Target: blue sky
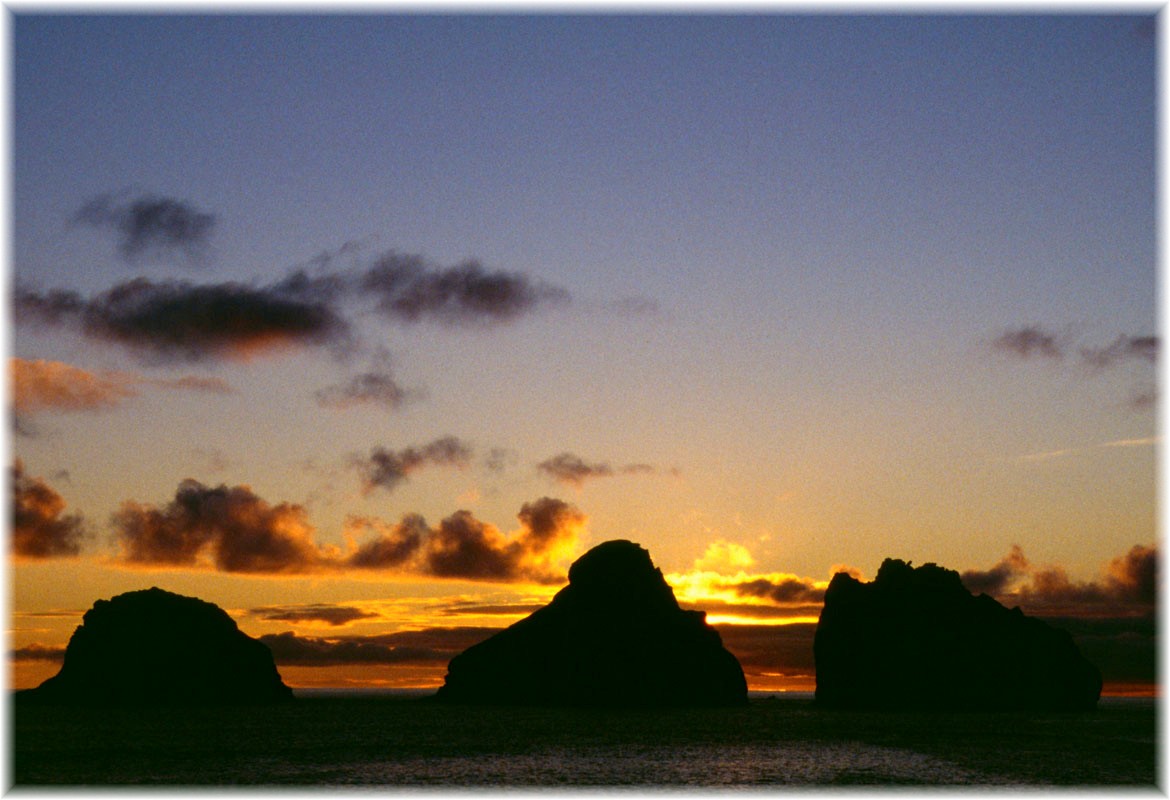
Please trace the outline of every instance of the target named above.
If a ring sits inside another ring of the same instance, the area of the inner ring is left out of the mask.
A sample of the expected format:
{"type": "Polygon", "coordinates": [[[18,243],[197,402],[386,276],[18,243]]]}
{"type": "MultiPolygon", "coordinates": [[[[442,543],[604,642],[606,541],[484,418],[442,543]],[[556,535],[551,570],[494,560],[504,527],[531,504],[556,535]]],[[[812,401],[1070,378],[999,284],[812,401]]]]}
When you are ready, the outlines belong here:
{"type": "MultiPolygon", "coordinates": [[[[509,276],[543,298],[509,318],[386,320],[368,309],[345,318],[358,344],[346,352],[301,342],[242,355],[160,358],[69,324],[17,321],[13,356],[70,365],[133,392],[87,408],[40,404],[12,443],[28,474],[44,477],[96,534],[72,569],[102,575],[101,589],[150,578],[120,569],[112,514],[127,500],[162,509],[183,479],[249,488],[267,503],[302,506],[317,542],[343,547],[347,516],[443,518],[460,508],[509,532],[523,503],[550,495],[589,517],[577,550],[613,537],[640,540],[665,571],[686,572],[718,541],[750,551],[755,571],[827,578],[832,565],[849,564],[872,576],[884,556],[986,569],[1018,543],[1031,558],[1091,581],[1107,561],[1156,538],[1154,368],[1157,327],[1155,27],[1152,15],[790,15],[104,15],[13,15],[13,282],[43,297],[57,288],[91,299],[128,280],[272,289],[298,267],[316,275],[363,271],[390,252],[419,256],[433,276],[473,259],[488,274],[509,276]],[[187,217],[211,220],[202,234],[129,252],[115,216],[140,198],[166,198],[187,217]],[[387,491],[360,490],[357,464],[376,447],[401,454],[448,436],[467,445],[465,463],[433,461],[387,491]],[[398,406],[328,407],[319,393],[362,372],[390,376],[411,398],[398,406]],[[596,468],[575,484],[538,467],[565,452],[596,468]],[[192,391],[182,378],[220,381],[220,391],[192,391]]],[[[17,569],[17,607],[50,603],[43,564],[17,569]]],[[[281,592],[268,580],[215,593],[281,592]]]]}

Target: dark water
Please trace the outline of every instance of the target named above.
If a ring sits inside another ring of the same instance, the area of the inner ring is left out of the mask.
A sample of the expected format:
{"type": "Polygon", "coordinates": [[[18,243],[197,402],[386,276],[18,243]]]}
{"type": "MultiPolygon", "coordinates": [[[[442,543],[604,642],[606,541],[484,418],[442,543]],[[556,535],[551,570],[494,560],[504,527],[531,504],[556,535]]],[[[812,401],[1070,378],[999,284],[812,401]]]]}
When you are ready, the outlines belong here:
{"type": "Polygon", "coordinates": [[[223,785],[538,786],[836,786],[903,785],[1153,787],[1157,784],[1156,705],[1153,700],[1105,699],[1096,712],[1085,714],[891,714],[821,711],[804,699],[756,699],[741,709],[650,711],[499,709],[446,707],[407,697],[312,695],[280,708],[110,711],[13,706],[11,775],[16,785],[223,785]]]}

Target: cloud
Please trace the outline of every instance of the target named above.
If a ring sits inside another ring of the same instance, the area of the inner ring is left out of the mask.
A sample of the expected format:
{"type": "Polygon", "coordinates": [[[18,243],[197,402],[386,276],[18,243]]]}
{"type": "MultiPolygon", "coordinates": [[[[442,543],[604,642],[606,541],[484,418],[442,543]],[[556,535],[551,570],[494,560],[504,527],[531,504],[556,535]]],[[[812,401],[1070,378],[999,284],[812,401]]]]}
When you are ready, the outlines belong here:
{"type": "Polygon", "coordinates": [[[1035,357],[1040,357],[1052,359],[1059,359],[1063,357],[1063,349],[1056,335],[1046,331],[1036,326],[1028,326],[1006,331],[992,341],[992,345],[995,349],[1012,354],[1025,359],[1035,357]]]}
{"type": "Polygon", "coordinates": [[[411,400],[419,396],[418,392],[403,388],[389,372],[370,371],[353,376],[345,382],[329,386],[315,393],[318,404],[322,407],[343,410],[358,406],[381,406],[391,410],[396,410],[411,400]]]}
{"type": "Polygon", "coordinates": [[[189,478],[180,484],[173,499],[160,508],[127,500],[112,517],[112,525],[123,563],[129,566],[212,568],[223,572],[257,574],[310,574],[376,570],[433,577],[496,582],[529,581],[548,583],[564,580],[560,563],[574,551],[587,517],[565,502],[546,497],[523,505],[518,513],[519,529],[507,535],[465,510],[457,511],[432,528],[421,515],[407,513],[397,525],[366,517],[349,516],[344,531],[347,549],[318,545],[304,507],[290,503],[270,504],[244,486],[211,488],[189,478]],[[357,534],[373,532],[373,537],[359,544],[357,534]]]}
{"type": "Polygon", "coordinates": [[[449,268],[437,268],[418,256],[387,252],[361,276],[359,283],[362,292],[376,298],[376,310],[386,317],[411,323],[429,320],[449,324],[493,323],[512,320],[541,306],[566,302],[569,296],[564,289],[531,280],[525,274],[501,271],[487,272],[478,261],[470,260],[449,268]]]}
{"type": "Polygon", "coordinates": [[[1134,545],[1125,555],[1114,559],[1107,565],[1101,578],[1093,581],[1073,581],[1061,566],[1036,567],[1029,563],[1018,546],[1014,546],[1009,554],[991,569],[984,571],[973,570],[962,573],[961,578],[969,590],[990,594],[1006,604],[1021,606],[1026,612],[1040,616],[1118,617],[1151,614],[1156,606],[1159,559],[1157,546],[1134,545]]]}
{"type": "Polygon", "coordinates": [[[813,641],[816,627],[816,623],[795,623],[787,625],[715,625],[726,648],[734,654],[748,675],[776,674],[812,676],[815,672],[813,641]]]}
{"type": "Polygon", "coordinates": [[[307,605],[270,606],[249,609],[247,613],[267,621],[304,622],[312,623],[319,622],[335,627],[341,627],[360,620],[380,618],[380,614],[352,606],[320,604],[309,604],[307,605]]]}
{"type": "Polygon", "coordinates": [[[46,645],[38,643],[32,643],[24,647],[12,649],[11,654],[12,661],[42,661],[63,662],[65,651],[65,646],[46,645]]]}
{"type": "Polygon", "coordinates": [[[1107,346],[1094,348],[1090,347],[1081,348],[1080,354],[1083,361],[1094,368],[1106,369],[1126,361],[1135,360],[1152,364],[1156,362],[1160,343],[1158,336],[1130,336],[1122,335],[1107,346]]]}
{"type": "Polygon", "coordinates": [[[17,558],[40,559],[77,556],[80,552],[82,541],[88,536],[82,516],[64,514],[66,504],[63,498],[41,478],[30,477],[25,474],[22,462],[18,458],[12,468],[11,483],[13,496],[12,515],[12,552],[17,558]]]}
{"type": "Polygon", "coordinates": [[[729,589],[742,597],[762,598],[781,605],[818,603],[823,602],[825,589],[823,582],[818,582],[811,579],[794,576],[760,577],[745,580],[734,580],[723,583],[720,588],[729,589]]]}
{"type": "Polygon", "coordinates": [[[961,573],[960,578],[965,587],[974,594],[986,594],[994,596],[1001,594],[1020,577],[1028,573],[1030,565],[1019,546],[1014,544],[1009,554],[988,570],[968,570],[961,573]]]}
{"type": "Polygon", "coordinates": [[[573,453],[563,452],[538,464],[537,469],[561,484],[579,488],[588,480],[619,475],[652,474],[658,471],[655,467],[645,464],[631,464],[616,468],[605,462],[589,463],[573,453]]]}
{"type": "Polygon", "coordinates": [[[62,362],[11,358],[10,363],[12,382],[13,407],[18,414],[46,410],[69,411],[89,411],[113,408],[123,400],[138,394],[132,382],[112,374],[99,375],[62,362]]]}
{"type": "Polygon", "coordinates": [[[379,664],[390,665],[406,663],[443,664],[465,649],[497,633],[499,629],[469,627],[465,628],[442,628],[407,631],[364,637],[303,637],[291,632],[263,635],[258,638],[271,649],[275,662],[281,666],[295,666],[318,667],[352,664],[379,664]]]}
{"type": "Polygon", "coordinates": [[[374,447],[367,458],[355,457],[350,461],[361,473],[364,492],[368,493],[378,488],[392,491],[410,475],[427,466],[445,466],[466,467],[473,454],[472,448],[454,436],[444,436],[420,447],[413,446],[397,451],[374,447]]]}
{"type": "Polygon", "coordinates": [[[421,648],[398,647],[377,642],[368,642],[350,639],[341,640],[298,636],[292,632],[259,636],[260,641],[269,647],[277,664],[291,666],[330,666],[342,664],[374,664],[429,663],[442,661],[446,654],[421,648]]]}
{"type": "Polygon", "coordinates": [[[378,535],[352,552],[345,563],[352,567],[371,569],[397,569],[435,577],[493,581],[533,580],[539,582],[556,582],[564,577],[556,565],[575,548],[586,518],[579,510],[560,500],[546,497],[523,505],[517,516],[520,523],[520,529],[509,536],[465,510],[456,511],[431,529],[420,515],[406,515],[396,526],[365,518],[351,517],[347,529],[351,534],[356,527],[372,528],[378,535]]]}
{"type": "Polygon", "coordinates": [[[273,506],[258,497],[246,486],[229,487],[222,485],[213,488],[189,479],[180,484],[172,501],[161,509],[127,500],[113,516],[113,526],[126,563],[136,565],[197,566],[202,555],[209,552],[216,569],[226,572],[253,573],[301,573],[319,571],[328,562],[328,555],[313,543],[313,531],[303,507],[286,503],[273,506]]]}
{"type": "Polygon", "coordinates": [[[118,251],[126,261],[135,261],[150,256],[165,257],[177,252],[191,260],[200,260],[204,255],[207,244],[216,222],[215,216],[197,209],[183,201],[149,194],[121,200],[110,193],[93,198],[84,204],[74,217],[74,222],[112,231],[118,235],[118,251]]]}
{"type": "Polygon", "coordinates": [[[696,560],[694,566],[696,570],[703,571],[740,570],[749,568],[755,564],[755,560],[747,549],[740,545],[726,540],[718,540],[708,546],[703,556],[696,560]]]}
{"type": "Polygon", "coordinates": [[[126,399],[140,395],[140,387],[149,387],[171,390],[224,394],[232,392],[230,385],[221,379],[212,377],[186,376],[175,379],[152,379],[132,373],[110,371],[92,372],[58,361],[10,358],[14,410],[20,415],[45,411],[95,411],[113,408],[126,399]]]}
{"type": "Polygon", "coordinates": [[[255,355],[295,347],[331,345],[340,348],[349,341],[350,325],[327,303],[291,297],[274,288],[255,287],[233,282],[198,285],[182,282],[154,282],[145,278],[138,278],[118,285],[88,300],[74,292],[55,290],[43,294],[27,288],[17,288],[14,294],[16,319],[55,325],[72,325],[93,339],[122,346],[146,362],[193,362],[207,360],[246,360],[255,355]]]}

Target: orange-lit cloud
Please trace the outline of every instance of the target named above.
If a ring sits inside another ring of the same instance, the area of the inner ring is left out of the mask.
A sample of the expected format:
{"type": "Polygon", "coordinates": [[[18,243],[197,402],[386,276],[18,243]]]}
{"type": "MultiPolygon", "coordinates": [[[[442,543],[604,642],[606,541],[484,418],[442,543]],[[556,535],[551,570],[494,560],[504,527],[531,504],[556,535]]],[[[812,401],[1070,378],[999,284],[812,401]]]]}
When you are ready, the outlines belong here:
{"type": "Polygon", "coordinates": [[[81,544],[87,535],[84,522],[79,515],[65,515],[65,499],[42,479],[28,476],[24,473],[23,463],[18,459],[11,470],[11,483],[13,499],[12,512],[12,552],[17,558],[37,559],[74,556],[80,554],[81,544]]]}
{"type": "Polygon", "coordinates": [[[1111,561],[1100,579],[1093,581],[1073,581],[1061,566],[1036,567],[1027,560],[1018,544],[1002,560],[988,570],[969,570],[960,574],[964,584],[971,591],[989,594],[1009,605],[1019,605],[1028,613],[1047,616],[1123,616],[1151,614],[1156,606],[1159,563],[1157,546],[1135,545],[1128,553],[1111,561]]]}
{"type": "Polygon", "coordinates": [[[350,566],[364,568],[397,568],[437,577],[501,581],[532,580],[540,582],[555,582],[564,576],[558,564],[575,551],[586,517],[577,509],[561,500],[546,497],[523,505],[518,515],[521,528],[508,537],[489,523],[478,520],[468,511],[457,511],[431,529],[419,515],[406,515],[396,526],[365,518],[351,518],[347,527],[352,538],[359,526],[375,530],[376,537],[358,547],[346,560],[350,566]]]}
{"type": "Polygon", "coordinates": [[[113,523],[123,562],[132,566],[213,567],[220,571],[259,574],[319,573],[352,570],[378,570],[435,577],[504,582],[519,581],[554,582],[564,578],[560,563],[575,552],[586,516],[565,502],[546,497],[523,505],[518,515],[520,529],[508,535],[464,510],[453,513],[433,528],[418,514],[407,514],[397,525],[365,517],[349,517],[345,529],[349,550],[318,545],[304,507],[292,503],[269,504],[245,486],[208,487],[192,479],[181,482],[174,499],[161,508],[127,500],[114,515],[113,523]],[[358,545],[357,534],[371,532],[374,537],[358,545]]]}
{"type": "Polygon", "coordinates": [[[93,372],[59,361],[10,358],[13,407],[17,414],[28,414],[44,411],[94,411],[112,408],[129,398],[138,396],[142,387],[227,394],[232,389],[224,380],[212,377],[186,376],[175,379],[152,379],[132,373],[111,371],[93,372]]]}

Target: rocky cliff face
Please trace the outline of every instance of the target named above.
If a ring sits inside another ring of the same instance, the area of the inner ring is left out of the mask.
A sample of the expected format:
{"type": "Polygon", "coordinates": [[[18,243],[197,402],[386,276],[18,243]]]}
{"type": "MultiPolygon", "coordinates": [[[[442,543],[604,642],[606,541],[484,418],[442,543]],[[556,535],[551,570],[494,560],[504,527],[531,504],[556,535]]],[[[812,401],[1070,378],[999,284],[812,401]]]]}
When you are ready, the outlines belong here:
{"type": "Polygon", "coordinates": [[[723,647],[718,633],[705,622],[704,612],[682,610],[647,551],[632,542],[616,540],[596,546],[570,567],[568,585],[544,608],[455,657],[450,663],[445,683],[436,696],[441,702],[570,706],[702,706],[737,705],[746,703],[746,681],[737,659],[723,647]]]}
{"type": "Polygon", "coordinates": [[[95,602],[69,640],[60,672],[27,694],[25,699],[44,702],[99,705],[238,704],[269,703],[292,699],[292,690],[283,684],[267,646],[241,632],[228,614],[211,603],[153,588],[95,602]]]}
{"type": "Polygon", "coordinates": [[[972,596],[962,584],[958,573],[929,563],[914,569],[902,560],[886,559],[873,582],[864,584],[843,573],[835,575],[827,591],[814,642],[817,681],[816,698],[818,705],[839,708],[899,709],[1018,709],[1085,710],[1096,707],[1102,684],[1100,672],[1082,656],[1069,634],[1025,615],[1017,607],[1009,610],[987,595],[972,596]]]}

